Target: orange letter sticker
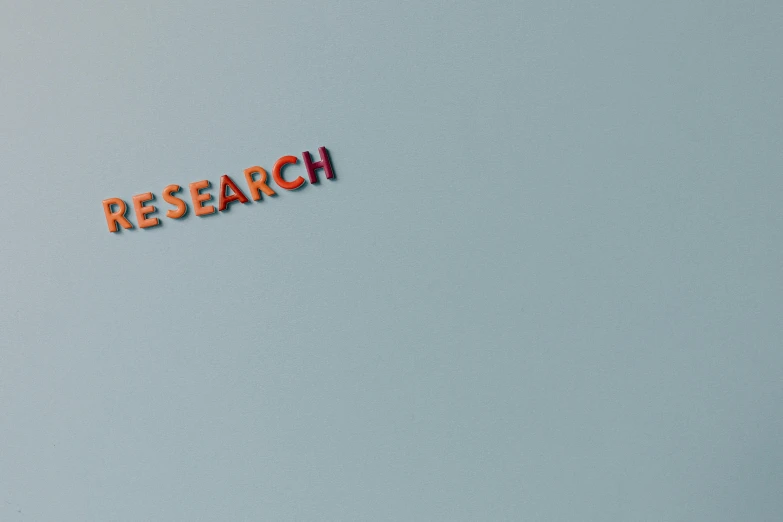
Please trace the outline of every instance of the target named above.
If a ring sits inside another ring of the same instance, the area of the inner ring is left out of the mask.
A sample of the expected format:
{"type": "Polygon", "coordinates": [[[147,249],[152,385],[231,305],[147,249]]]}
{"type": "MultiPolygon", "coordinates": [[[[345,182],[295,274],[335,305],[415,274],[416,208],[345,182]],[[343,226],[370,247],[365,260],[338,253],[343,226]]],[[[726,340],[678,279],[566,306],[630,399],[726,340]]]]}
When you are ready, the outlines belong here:
{"type": "Polygon", "coordinates": [[[199,191],[209,188],[211,185],[208,180],[203,180],[194,182],[189,185],[191,196],[193,203],[194,213],[198,216],[202,216],[211,214],[215,212],[215,207],[210,205],[203,206],[203,203],[210,201],[213,197],[209,194],[203,194],[199,191]]]}
{"type": "Polygon", "coordinates": [[[261,199],[261,191],[268,196],[275,196],[276,194],[267,184],[267,172],[262,168],[258,166],[254,166],[244,170],[244,173],[252,198],[257,201],[261,199]],[[254,174],[256,173],[260,174],[258,180],[254,180],[254,174]]]}
{"type": "Polygon", "coordinates": [[[153,218],[147,218],[147,215],[156,211],[156,207],[150,205],[145,207],[144,203],[154,200],[154,195],[150,192],[136,195],[132,198],[137,219],[140,228],[146,228],[156,226],[160,224],[160,221],[157,217],[153,218]]]}
{"type": "Polygon", "coordinates": [[[286,164],[297,163],[298,159],[294,156],[284,156],[279,159],[274,166],[273,171],[273,178],[278,185],[284,189],[289,190],[295,190],[301,187],[305,182],[304,178],[300,176],[293,181],[289,182],[283,179],[281,171],[286,164]]]}
{"type": "Polygon", "coordinates": [[[173,195],[175,193],[180,191],[181,187],[175,184],[174,185],[170,185],[164,188],[162,196],[166,202],[176,207],[176,209],[167,211],[166,216],[173,219],[178,219],[182,217],[186,214],[188,208],[185,202],[181,199],[173,195]]]}
{"type": "Polygon", "coordinates": [[[117,232],[118,229],[117,222],[125,229],[132,229],[133,225],[128,220],[125,216],[127,209],[126,203],[121,198],[110,198],[103,201],[103,206],[108,226],[110,232],[117,232]],[[112,211],[112,208],[115,204],[119,207],[116,211],[112,211]]]}

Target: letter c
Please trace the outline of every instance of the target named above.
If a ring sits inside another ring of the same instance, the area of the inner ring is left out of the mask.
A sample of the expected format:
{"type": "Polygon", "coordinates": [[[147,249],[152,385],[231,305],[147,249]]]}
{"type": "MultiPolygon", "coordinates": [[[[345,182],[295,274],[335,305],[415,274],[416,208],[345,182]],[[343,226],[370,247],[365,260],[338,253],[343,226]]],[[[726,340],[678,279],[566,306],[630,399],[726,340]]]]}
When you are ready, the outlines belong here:
{"type": "Polygon", "coordinates": [[[282,156],[276,163],[273,168],[273,178],[280,187],[287,190],[295,190],[301,187],[305,183],[305,179],[300,176],[290,182],[286,181],[282,176],[282,169],[285,165],[297,163],[298,158],[294,156],[282,156]]]}

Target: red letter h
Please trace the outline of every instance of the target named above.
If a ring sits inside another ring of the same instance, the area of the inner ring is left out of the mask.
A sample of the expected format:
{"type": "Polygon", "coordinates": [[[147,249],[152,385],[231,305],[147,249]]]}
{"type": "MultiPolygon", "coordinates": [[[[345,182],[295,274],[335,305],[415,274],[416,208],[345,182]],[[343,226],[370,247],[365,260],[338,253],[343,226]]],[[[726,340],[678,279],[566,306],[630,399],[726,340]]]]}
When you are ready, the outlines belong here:
{"type": "Polygon", "coordinates": [[[324,147],[319,147],[319,153],[322,161],[313,162],[309,151],[302,152],[305,167],[306,167],[311,184],[316,184],[319,180],[316,173],[316,169],[323,169],[326,174],[326,179],[332,179],[335,177],[333,169],[327,149],[324,147]]]}

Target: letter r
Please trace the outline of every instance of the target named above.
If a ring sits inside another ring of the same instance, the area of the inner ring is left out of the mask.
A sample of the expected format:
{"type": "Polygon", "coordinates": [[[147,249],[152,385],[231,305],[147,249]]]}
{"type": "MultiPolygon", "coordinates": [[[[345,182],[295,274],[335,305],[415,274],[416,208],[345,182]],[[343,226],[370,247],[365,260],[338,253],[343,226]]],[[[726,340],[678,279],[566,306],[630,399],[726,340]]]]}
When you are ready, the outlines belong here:
{"type": "Polygon", "coordinates": [[[131,229],[134,227],[125,216],[128,209],[125,201],[119,198],[110,198],[103,201],[103,207],[109,231],[112,232],[117,232],[119,229],[118,224],[126,229],[131,229]],[[116,205],[117,209],[113,210],[116,205]]]}

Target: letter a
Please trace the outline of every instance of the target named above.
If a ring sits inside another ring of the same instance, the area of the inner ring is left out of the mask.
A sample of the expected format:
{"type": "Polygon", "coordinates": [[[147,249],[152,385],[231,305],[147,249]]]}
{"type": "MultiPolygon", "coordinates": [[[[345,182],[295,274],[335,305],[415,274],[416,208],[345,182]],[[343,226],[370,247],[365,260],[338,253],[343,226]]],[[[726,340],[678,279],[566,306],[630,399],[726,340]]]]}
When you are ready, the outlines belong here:
{"type": "Polygon", "coordinates": [[[220,182],[220,189],[218,210],[223,211],[228,210],[228,205],[233,202],[238,201],[242,203],[246,203],[249,201],[247,197],[228,175],[222,175],[220,182]],[[229,187],[234,194],[227,195],[226,192],[229,187]]]}

